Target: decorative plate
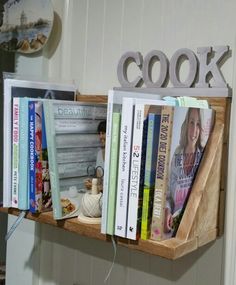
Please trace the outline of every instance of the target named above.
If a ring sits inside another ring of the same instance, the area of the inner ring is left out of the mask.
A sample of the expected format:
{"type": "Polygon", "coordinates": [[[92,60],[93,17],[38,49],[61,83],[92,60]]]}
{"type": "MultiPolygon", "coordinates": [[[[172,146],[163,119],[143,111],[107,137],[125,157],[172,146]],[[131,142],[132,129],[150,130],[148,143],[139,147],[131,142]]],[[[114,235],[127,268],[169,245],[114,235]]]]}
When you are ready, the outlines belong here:
{"type": "Polygon", "coordinates": [[[51,32],[53,23],[53,9],[52,5],[51,0],[9,0],[7,1],[1,1],[0,8],[0,48],[7,51],[25,53],[33,53],[38,51],[43,48],[47,41],[51,32]]]}

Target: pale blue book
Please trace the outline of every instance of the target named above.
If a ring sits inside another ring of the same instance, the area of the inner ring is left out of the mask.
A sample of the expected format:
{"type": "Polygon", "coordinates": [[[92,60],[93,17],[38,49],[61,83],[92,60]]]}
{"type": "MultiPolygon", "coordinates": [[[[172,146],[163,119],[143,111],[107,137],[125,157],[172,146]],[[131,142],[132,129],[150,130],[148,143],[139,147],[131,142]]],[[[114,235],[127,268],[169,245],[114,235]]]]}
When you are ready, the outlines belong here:
{"type": "Polygon", "coordinates": [[[28,149],[27,145],[28,141],[28,103],[30,99],[31,98],[19,98],[19,106],[20,104],[19,111],[19,127],[20,131],[19,146],[19,162],[20,160],[19,167],[19,186],[18,199],[19,203],[18,206],[20,210],[28,210],[29,208],[29,185],[28,164],[29,166],[28,157],[28,149]]]}

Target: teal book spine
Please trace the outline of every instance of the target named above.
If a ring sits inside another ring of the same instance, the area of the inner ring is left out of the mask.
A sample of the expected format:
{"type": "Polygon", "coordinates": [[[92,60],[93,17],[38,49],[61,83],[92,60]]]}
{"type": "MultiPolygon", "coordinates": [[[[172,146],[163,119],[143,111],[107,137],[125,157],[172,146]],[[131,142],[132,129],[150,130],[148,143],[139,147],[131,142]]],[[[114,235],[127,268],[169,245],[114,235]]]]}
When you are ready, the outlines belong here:
{"type": "Polygon", "coordinates": [[[28,156],[29,152],[28,151],[28,147],[26,147],[26,142],[28,142],[28,126],[29,122],[28,117],[28,103],[30,99],[28,98],[19,98],[20,102],[19,115],[20,120],[19,124],[20,130],[20,136],[19,157],[20,161],[19,168],[19,195],[18,193],[19,204],[18,206],[20,210],[28,210],[29,208],[29,180],[28,169],[29,165],[28,156]]]}
{"type": "Polygon", "coordinates": [[[115,215],[116,209],[115,210],[116,200],[117,183],[118,169],[119,148],[120,134],[120,124],[121,114],[119,113],[114,112],[112,116],[112,123],[111,146],[110,165],[110,169],[108,193],[108,204],[107,225],[107,234],[112,235],[114,234],[115,219],[115,215]]]}
{"type": "Polygon", "coordinates": [[[47,142],[48,156],[49,168],[51,187],[52,200],[53,210],[53,215],[54,219],[62,219],[63,217],[62,208],[60,198],[60,192],[59,177],[57,165],[56,150],[56,139],[54,123],[54,118],[53,105],[52,101],[48,100],[49,101],[45,100],[43,103],[44,115],[46,131],[47,142]]]}

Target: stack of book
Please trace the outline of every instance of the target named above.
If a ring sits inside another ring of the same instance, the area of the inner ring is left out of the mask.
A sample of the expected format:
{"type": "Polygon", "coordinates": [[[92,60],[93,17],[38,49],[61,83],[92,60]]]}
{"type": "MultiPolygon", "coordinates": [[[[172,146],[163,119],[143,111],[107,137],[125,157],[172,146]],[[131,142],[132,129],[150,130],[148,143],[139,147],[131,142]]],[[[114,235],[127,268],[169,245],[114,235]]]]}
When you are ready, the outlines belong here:
{"type": "Polygon", "coordinates": [[[101,230],[103,234],[108,234],[135,240],[140,237],[145,240],[150,238],[154,240],[161,240],[175,236],[193,185],[202,156],[214,122],[214,111],[210,109],[206,101],[193,98],[168,98],[160,99],[161,96],[113,90],[109,92],[108,103],[105,170],[104,181],[102,225],[101,230]]]}
{"type": "Polygon", "coordinates": [[[53,84],[12,79],[4,79],[4,172],[3,203],[4,207],[13,207],[22,210],[28,210],[34,214],[53,209],[54,219],[60,219],[78,215],[80,192],[85,191],[85,183],[88,179],[88,168],[96,168],[97,154],[101,146],[97,129],[100,123],[107,119],[106,106],[102,105],[86,104],[74,101],[76,93],[74,85],[53,84]]]}

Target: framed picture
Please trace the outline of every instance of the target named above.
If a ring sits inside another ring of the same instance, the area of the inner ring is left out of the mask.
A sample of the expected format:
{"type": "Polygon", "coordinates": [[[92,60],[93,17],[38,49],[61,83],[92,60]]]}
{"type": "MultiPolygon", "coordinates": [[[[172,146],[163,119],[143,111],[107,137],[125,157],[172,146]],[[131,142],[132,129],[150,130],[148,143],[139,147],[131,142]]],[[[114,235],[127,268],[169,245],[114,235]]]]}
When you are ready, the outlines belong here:
{"type": "Polygon", "coordinates": [[[48,39],[52,29],[53,21],[53,14],[54,16],[51,0],[9,0],[7,1],[1,1],[0,8],[1,13],[0,14],[1,19],[0,24],[0,48],[7,51],[25,53],[33,53],[41,50],[46,43],[48,39]]]}

